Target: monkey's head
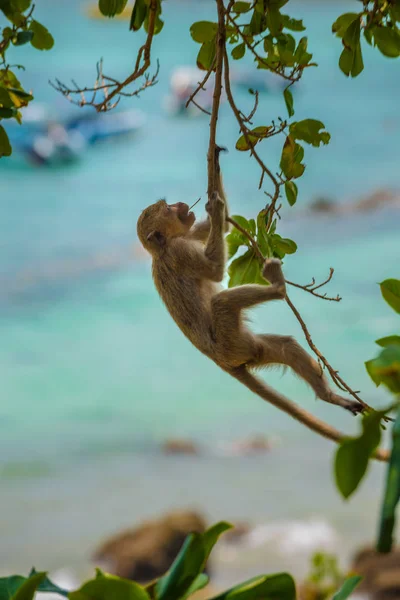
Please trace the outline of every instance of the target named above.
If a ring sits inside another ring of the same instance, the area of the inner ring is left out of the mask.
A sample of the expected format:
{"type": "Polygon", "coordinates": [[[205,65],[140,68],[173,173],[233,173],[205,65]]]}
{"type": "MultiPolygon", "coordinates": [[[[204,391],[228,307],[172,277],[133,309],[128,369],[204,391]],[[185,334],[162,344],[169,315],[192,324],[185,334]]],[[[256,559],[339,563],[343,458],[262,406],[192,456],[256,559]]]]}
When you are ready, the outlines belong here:
{"type": "Polygon", "coordinates": [[[141,214],[137,223],[137,230],[138,236],[143,246],[152,254],[157,254],[164,248],[169,239],[186,235],[193,225],[195,221],[195,217],[194,213],[189,211],[189,205],[179,202],[171,205],[167,204],[165,200],[161,200],[146,208],[141,214]]]}

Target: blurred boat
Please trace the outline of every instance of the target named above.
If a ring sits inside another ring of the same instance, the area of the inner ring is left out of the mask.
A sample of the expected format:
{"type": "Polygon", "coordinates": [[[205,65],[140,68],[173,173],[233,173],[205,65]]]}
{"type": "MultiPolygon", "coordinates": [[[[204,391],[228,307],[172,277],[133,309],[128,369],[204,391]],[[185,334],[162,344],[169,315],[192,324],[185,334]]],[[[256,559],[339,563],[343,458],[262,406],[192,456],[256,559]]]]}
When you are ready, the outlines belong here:
{"type": "Polygon", "coordinates": [[[24,111],[23,127],[11,126],[8,132],[14,149],[34,164],[52,166],[76,162],[82,158],[89,147],[100,141],[135,133],[144,125],[145,117],[141,111],[134,110],[106,113],[97,113],[92,111],[79,109],[79,111],[63,120],[59,119],[53,110],[43,105],[36,105],[32,110],[24,111]]]}
{"type": "Polygon", "coordinates": [[[266,70],[257,70],[237,69],[231,72],[231,81],[233,85],[247,89],[245,90],[251,89],[264,93],[273,93],[282,92],[287,85],[286,81],[280,77],[266,70]]]}
{"type": "MultiPolygon", "coordinates": [[[[186,108],[186,102],[196,89],[206,73],[195,67],[187,66],[179,66],[174,69],[170,78],[170,94],[164,98],[164,109],[172,116],[181,116],[196,117],[205,114],[192,103],[186,108]]],[[[212,84],[213,74],[206,84],[206,89],[201,89],[196,96],[196,102],[206,110],[210,111],[212,106],[213,82],[212,84]]]]}

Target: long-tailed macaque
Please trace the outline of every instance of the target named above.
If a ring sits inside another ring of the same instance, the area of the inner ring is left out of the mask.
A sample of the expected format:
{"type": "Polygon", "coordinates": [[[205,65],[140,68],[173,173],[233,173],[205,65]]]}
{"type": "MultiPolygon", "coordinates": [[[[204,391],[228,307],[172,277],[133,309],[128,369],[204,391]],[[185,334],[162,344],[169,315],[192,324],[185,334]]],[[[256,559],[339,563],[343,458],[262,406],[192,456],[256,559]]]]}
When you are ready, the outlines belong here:
{"type": "Polygon", "coordinates": [[[218,190],[212,194],[206,206],[209,218],[205,221],[195,225],[195,216],[186,203],[167,204],[165,200],[161,200],[145,209],[140,216],[137,225],[138,236],[142,244],[152,254],[152,272],[156,287],[173,319],[195,347],[211,359],[219,366],[265,400],[277,406],[319,433],[337,441],[342,439],[342,434],[318,420],[254,376],[251,370],[274,365],[288,366],[309,384],[320,399],[342,407],[356,414],[363,411],[363,407],[359,402],[347,399],[332,391],[317,362],[291,336],[256,334],[248,329],[243,318],[243,311],[263,302],[284,299],[286,294],[285,282],[279,259],[273,258],[265,261],[262,271],[263,278],[271,285],[244,285],[230,289],[222,289],[218,284],[224,277],[226,261],[224,234],[228,209],[220,175],[217,147],[215,160],[218,179],[218,190]]]}

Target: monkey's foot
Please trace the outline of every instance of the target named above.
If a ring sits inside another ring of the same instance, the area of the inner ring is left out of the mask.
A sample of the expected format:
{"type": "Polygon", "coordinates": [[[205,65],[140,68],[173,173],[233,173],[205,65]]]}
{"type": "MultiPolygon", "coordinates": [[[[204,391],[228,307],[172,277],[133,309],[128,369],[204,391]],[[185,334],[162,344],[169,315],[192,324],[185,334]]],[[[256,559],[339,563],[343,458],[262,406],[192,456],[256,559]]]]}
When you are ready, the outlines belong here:
{"type": "Polygon", "coordinates": [[[341,397],[342,403],[342,405],[345,409],[350,411],[353,415],[357,415],[363,413],[365,407],[359,402],[355,400],[350,400],[342,398],[341,397]]]}
{"type": "Polygon", "coordinates": [[[281,263],[280,259],[276,258],[269,258],[271,259],[266,259],[262,270],[262,277],[272,284],[285,287],[285,282],[284,277],[282,272],[281,263]]]}

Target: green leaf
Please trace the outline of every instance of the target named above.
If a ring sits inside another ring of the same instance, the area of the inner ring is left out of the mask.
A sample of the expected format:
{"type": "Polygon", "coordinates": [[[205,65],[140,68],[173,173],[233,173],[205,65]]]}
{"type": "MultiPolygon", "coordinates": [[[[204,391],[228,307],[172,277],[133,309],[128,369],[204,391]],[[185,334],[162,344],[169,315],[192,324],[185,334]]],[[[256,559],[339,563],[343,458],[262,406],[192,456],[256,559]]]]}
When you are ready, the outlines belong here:
{"type": "Polygon", "coordinates": [[[207,584],[208,578],[201,572],[204,570],[207,560],[212,549],[221,534],[233,526],[226,522],[219,522],[210,528],[202,534],[194,533],[187,537],[182,548],[170,569],[163,577],[159,579],[155,586],[155,595],[158,600],[184,600],[195,591],[203,587],[207,584]]]}
{"type": "Polygon", "coordinates": [[[272,248],[270,244],[270,234],[274,234],[276,227],[276,219],[272,224],[268,233],[267,228],[267,211],[264,209],[259,212],[257,216],[257,243],[264,257],[269,257],[273,256],[273,252],[272,248]]]}
{"type": "Polygon", "coordinates": [[[290,124],[289,132],[293,139],[302,140],[317,147],[323,144],[328,144],[330,140],[330,135],[327,131],[322,131],[325,127],[323,123],[314,119],[307,119],[290,124]]]}
{"type": "Polygon", "coordinates": [[[392,432],[392,450],[387,473],[386,486],[384,498],[381,509],[381,513],[380,526],[377,545],[377,552],[383,553],[387,553],[391,551],[393,543],[393,534],[396,522],[396,510],[400,497],[400,407],[398,407],[396,420],[392,432]]]}
{"type": "Polygon", "coordinates": [[[35,48],[41,50],[48,50],[52,48],[54,44],[54,40],[52,36],[47,29],[42,24],[35,20],[32,20],[29,26],[30,31],[34,34],[30,44],[35,48]]]}
{"type": "Polygon", "coordinates": [[[340,445],[335,456],[335,476],[336,484],[340,492],[345,499],[349,498],[357,488],[362,480],[367,470],[369,459],[380,443],[381,435],[381,420],[386,411],[375,411],[363,417],[362,424],[363,431],[359,437],[345,439],[340,445]]]}
{"type": "Polygon", "coordinates": [[[238,1],[233,4],[232,11],[238,14],[243,13],[245,13],[249,11],[251,7],[251,4],[247,2],[242,1],[238,1]]]}
{"type": "Polygon", "coordinates": [[[20,12],[24,12],[29,8],[31,4],[31,0],[12,0],[12,4],[14,8],[20,12]]]}
{"type": "Polygon", "coordinates": [[[17,34],[16,38],[13,42],[14,45],[17,46],[23,45],[31,41],[34,35],[32,31],[19,31],[17,34]]]}
{"type": "Polygon", "coordinates": [[[33,575],[26,579],[22,585],[18,587],[11,600],[33,600],[36,592],[40,584],[46,577],[46,572],[40,572],[33,575]]]}
{"type": "Polygon", "coordinates": [[[233,528],[233,525],[224,521],[222,521],[217,523],[204,532],[202,535],[205,552],[206,560],[207,560],[210,554],[212,549],[219,538],[224,532],[233,528]]]}
{"type": "Polygon", "coordinates": [[[382,383],[391,391],[394,393],[400,393],[400,344],[394,344],[386,347],[382,350],[378,357],[365,363],[366,368],[370,376],[376,385],[378,386],[382,383]]]}
{"type": "Polygon", "coordinates": [[[134,31],[138,31],[142,26],[146,17],[147,11],[147,6],[144,0],[136,0],[132,12],[130,22],[130,30],[134,31]]]}
{"type": "Polygon", "coordinates": [[[155,589],[157,600],[177,600],[188,591],[202,571],[206,556],[201,534],[193,533],[187,537],[179,553],[171,567],[165,575],[158,580],[155,589]]]}
{"type": "Polygon", "coordinates": [[[380,283],[381,292],[383,297],[390,306],[398,313],[400,313],[400,280],[394,279],[388,279],[380,283]]]}
{"type": "Polygon", "coordinates": [[[312,58],[312,54],[307,52],[308,42],[307,37],[302,37],[299,42],[294,55],[295,60],[299,65],[303,66],[308,64],[312,58]]]}
{"type": "Polygon", "coordinates": [[[197,57],[197,66],[199,69],[208,71],[213,64],[215,58],[216,52],[216,42],[215,38],[208,42],[204,42],[201,47],[197,57]]]}
{"type": "Polygon", "coordinates": [[[203,44],[206,42],[214,41],[217,34],[218,27],[216,23],[208,21],[200,21],[192,24],[190,28],[190,33],[194,41],[203,44]]]}
{"type": "Polygon", "coordinates": [[[288,179],[297,178],[303,174],[306,166],[300,162],[304,159],[304,150],[302,146],[296,143],[292,136],[290,134],[286,139],[282,152],[280,167],[285,175],[288,179]]]}
{"type": "Polygon", "coordinates": [[[382,347],[386,347],[392,345],[400,344],[400,336],[396,335],[392,335],[376,340],[377,344],[382,347]]]}
{"type": "Polygon", "coordinates": [[[238,60],[242,58],[245,54],[246,47],[244,43],[242,43],[233,48],[231,54],[233,59],[238,60]]]}
{"type": "Polygon", "coordinates": [[[303,21],[292,18],[287,15],[281,15],[284,28],[286,28],[293,31],[303,31],[306,29],[303,24],[303,21]]]}
{"type": "Polygon", "coordinates": [[[298,191],[297,185],[292,181],[286,181],[285,184],[285,191],[288,202],[290,206],[294,205],[297,199],[298,191]]]}
{"type": "Polygon", "coordinates": [[[0,124],[0,159],[4,156],[9,156],[12,154],[12,150],[7,133],[6,132],[2,126],[0,124]]]}
{"type": "Polygon", "coordinates": [[[289,574],[285,573],[279,573],[281,574],[267,575],[254,578],[236,586],[225,592],[211,599],[212,600],[296,600],[296,592],[294,580],[289,574]]]}
{"type": "Polygon", "coordinates": [[[99,0],[99,9],[102,14],[107,17],[113,17],[117,14],[121,14],[125,8],[127,4],[128,0],[99,0]]]}
{"type": "Polygon", "coordinates": [[[187,591],[183,596],[181,596],[179,600],[185,600],[195,593],[196,592],[202,589],[207,586],[209,582],[209,578],[204,572],[196,577],[192,584],[187,591]]]}
{"type": "Polygon", "coordinates": [[[374,27],[372,30],[372,34],[374,38],[376,44],[381,53],[387,57],[395,58],[400,56],[400,35],[398,31],[394,29],[387,27],[374,27]]]}
{"type": "Polygon", "coordinates": [[[0,600],[8,600],[16,598],[16,592],[25,584],[30,581],[29,585],[23,588],[22,594],[28,593],[37,584],[36,591],[47,592],[54,592],[67,598],[69,592],[59,587],[54,584],[46,577],[46,573],[39,573],[33,568],[28,578],[17,575],[4,578],[0,578],[0,600]]]}
{"type": "Polygon", "coordinates": [[[355,77],[364,69],[361,51],[361,46],[359,46],[355,52],[344,47],[339,60],[339,66],[343,73],[347,76],[355,77]]]}
{"type": "Polygon", "coordinates": [[[143,587],[132,581],[115,576],[103,573],[100,569],[96,569],[97,574],[95,578],[83,584],[79,590],[68,593],[69,600],[150,600],[149,596],[143,587]]]}
{"type": "Polygon", "coordinates": [[[0,86],[0,104],[4,107],[6,108],[10,108],[14,106],[7,89],[3,87],[0,86]]]}
{"type": "Polygon", "coordinates": [[[272,128],[271,126],[259,126],[252,129],[248,134],[249,144],[244,135],[241,136],[236,143],[235,148],[240,151],[248,151],[260,141],[267,137],[272,128]]]}
{"type": "Polygon", "coordinates": [[[332,28],[332,32],[335,33],[339,37],[343,38],[347,30],[352,23],[356,20],[360,21],[360,13],[347,13],[342,15],[333,23],[332,28]]]}
{"type": "Polygon", "coordinates": [[[18,112],[16,108],[14,107],[10,108],[0,107],[0,119],[7,119],[16,117],[18,112]]]}
{"type": "Polygon", "coordinates": [[[341,588],[334,596],[332,600],[347,600],[362,580],[362,576],[353,576],[346,579],[341,588]]]}
{"type": "Polygon", "coordinates": [[[261,265],[253,249],[251,247],[247,252],[233,261],[228,268],[228,273],[230,278],[228,282],[228,286],[229,288],[251,283],[257,283],[267,285],[267,282],[261,277],[261,265]]]}
{"type": "Polygon", "coordinates": [[[26,580],[26,578],[18,575],[14,575],[12,576],[0,578],[0,600],[10,600],[18,589],[26,580]]]}
{"type": "Polygon", "coordinates": [[[357,19],[352,21],[343,34],[343,38],[344,50],[343,50],[339,60],[339,66],[345,75],[355,77],[361,73],[364,67],[360,41],[360,20],[357,19]]]}
{"type": "MultiPolygon", "coordinates": [[[[61,588],[55,584],[46,576],[40,583],[37,589],[40,592],[47,592],[56,593],[63,596],[68,597],[69,592],[65,589],[61,588]]],[[[28,576],[31,577],[37,574],[37,571],[33,568],[28,576]]]]}
{"type": "Polygon", "coordinates": [[[275,254],[282,258],[287,254],[294,254],[297,250],[297,244],[292,240],[287,238],[283,238],[278,234],[269,235],[270,243],[275,254]]]}
{"type": "Polygon", "coordinates": [[[235,228],[233,228],[231,232],[227,235],[225,239],[227,244],[228,252],[228,259],[231,259],[236,253],[240,246],[244,245],[247,246],[249,245],[249,241],[247,239],[240,231],[235,228]]]}
{"type": "Polygon", "coordinates": [[[291,117],[294,115],[293,102],[293,96],[288,86],[283,92],[284,98],[288,112],[289,117],[291,117]]]}

